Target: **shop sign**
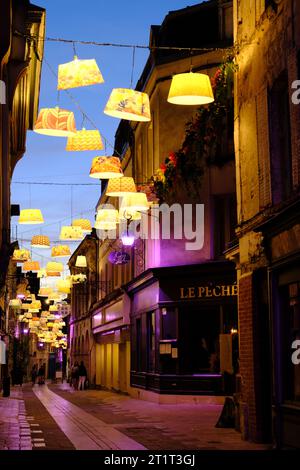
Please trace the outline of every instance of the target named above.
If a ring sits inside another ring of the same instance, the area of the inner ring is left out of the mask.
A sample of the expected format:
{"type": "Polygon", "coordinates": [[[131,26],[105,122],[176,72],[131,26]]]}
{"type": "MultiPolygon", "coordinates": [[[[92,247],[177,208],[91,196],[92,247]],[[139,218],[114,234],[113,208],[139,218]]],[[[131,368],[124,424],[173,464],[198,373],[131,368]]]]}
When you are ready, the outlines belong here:
{"type": "Polygon", "coordinates": [[[217,285],[213,287],[207,286],[184,287],[180,287],[180,299],[213,298],[219,297],[238,296],[238,287],[236,283],[231,285],[217,285]]]}
{"type": "Polygon", "coordinates": [[[108,258],[111,263],[117,265],[127,264],[130,260],[130,256],[128,253],[121,251],[115,251],[110,253],[108,258]]]}

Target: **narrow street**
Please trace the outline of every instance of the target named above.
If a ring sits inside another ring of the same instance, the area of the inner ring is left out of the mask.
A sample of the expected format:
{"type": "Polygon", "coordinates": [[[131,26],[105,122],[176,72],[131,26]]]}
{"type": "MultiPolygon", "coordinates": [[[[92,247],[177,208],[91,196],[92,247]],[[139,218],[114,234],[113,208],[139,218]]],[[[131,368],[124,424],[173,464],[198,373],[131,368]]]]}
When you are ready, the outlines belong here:
{"type": "Polygon", "coordinates": [[[21,450],[139,450],[179,450],[267,450],[266,446],[243,441],[240,434],[233,429],[216,428],[215,425],[221,412],[223,397],[202,397],[199,404],[157,404],[134,399],[129,396],[101,390],[75,391],[65,384],[50,384],[42,386],[26,384],[22,387],[12,387],[11,398],[0,398],[0,449],[21,450]]]}

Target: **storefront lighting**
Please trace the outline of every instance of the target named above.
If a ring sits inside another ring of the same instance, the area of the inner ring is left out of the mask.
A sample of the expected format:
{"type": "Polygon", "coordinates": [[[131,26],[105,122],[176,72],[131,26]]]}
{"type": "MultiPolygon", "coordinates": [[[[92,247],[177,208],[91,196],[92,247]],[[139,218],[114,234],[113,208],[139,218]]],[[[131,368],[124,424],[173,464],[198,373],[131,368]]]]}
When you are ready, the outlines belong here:
{"type": "Polygon", "coordinates": [[[132,89],[116,88],[112,90],[112,91],[108,101],[104,110],[104,113],[110,116],[131,121],[141,121],[145,122],[151,120],[149,97],[146,93],[140,92],[132,89]]]}
{"type": "Polygon", "coordinates": [[[44,108],[40,110],[37,120],[34,127],[34,131],[37,133],[53,136],[62,137],[67,137],[75,135],[76,131],[75,120],[73,112],[56,107],[54,108],[44,108]]]}
{"type": "Polygon", "coordinates": [[[173,76],[168,96],[167,101],[173,104],[182,105],[202,105],[210,103],[214,101],[213,93],[209,76],[205,74],[189,72],[175,75],[173,76]]]}
{"type": "Polygon", "coordinates": [[[57,89],[62,90],[71,88],[87,86],[91,85],[104,83],[103,77],[95,60],[96,59],[88,59],[80,60],[75,54],[74,60],[67,63],[61,64],[58,67],[58,82],[57,89]]]}
{"type": "Polygon", "coordinates": [[[104,179],[119,178],[123,177],[123,172],[121,166],[121,162],[118,157],[110,156],[98,156],[92,159],[92,165],[90,171],[90,177],[100,179],[104,179]]]}

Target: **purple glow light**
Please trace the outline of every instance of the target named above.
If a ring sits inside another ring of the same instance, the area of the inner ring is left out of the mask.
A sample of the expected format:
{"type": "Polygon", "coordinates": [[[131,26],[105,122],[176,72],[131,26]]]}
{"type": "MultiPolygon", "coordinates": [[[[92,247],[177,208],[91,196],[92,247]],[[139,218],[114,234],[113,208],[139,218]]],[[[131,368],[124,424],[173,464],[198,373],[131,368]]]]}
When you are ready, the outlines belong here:
{"type": "Polygon", "coordinates": [[[124,246],[131,246],[133,245],[135,240],[134,235],[132,232],[126,231],[122,233],[121,238],[122,242],[124,246]]]}
{"type": "Polygon", "coordinates": [[[43,347],[43,343],[41,342],[39,342],[39,346],[42,347],[43,347]]]}
{"type": "Polygon", "coordinates": [[[55,318],[58,319],[62,318],[61,317],[61,315],[59,314],[55,314],[55,318]]]}
{"type": "Polygon", "coordinates": [[[22,299],[26,298],[25,297],[25,295],[23,294],[17,294],[17,298],[22,299]]]}
{"type": "Polygon", "coordinates": [[[29,330],[28,329],[24,329],[23,332],[25,334],[27,334],[29,330]]]}

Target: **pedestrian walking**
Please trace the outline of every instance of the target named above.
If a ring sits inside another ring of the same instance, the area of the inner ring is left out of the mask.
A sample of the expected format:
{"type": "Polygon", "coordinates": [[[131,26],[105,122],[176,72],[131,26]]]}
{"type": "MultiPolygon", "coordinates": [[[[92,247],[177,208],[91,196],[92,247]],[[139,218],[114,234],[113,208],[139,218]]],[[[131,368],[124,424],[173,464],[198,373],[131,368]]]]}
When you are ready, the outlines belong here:
{"type": "Polygon", "coordinates": [[[45,383],[45,364],[44,364],[42,365],[41,365],[38,371],[38,384],[41,385],[45,383]]]}
{"type": "Polygon", "coordinates": [[[83,391],[85,387],[85,383],[87,376],[87,371],[84,365],[83,361],[81,361],[78,372],[79,374],[79,382],[78,389],[80,390],[82,389],[83,391]]]}
{"type": "Polygon", "coordinates": [[[74,389],[74,390],[78,390],[79,374],[79,365],[77,361],[75,361],[71,370],[71,382],[74,389]]]}
{"type": "Polygon", "coordinates": [[[32,386],[34,386],[36,381],[37,375],[37,364],[34,364],[32,368],[31,375],[32,382],[32,386]]]}

